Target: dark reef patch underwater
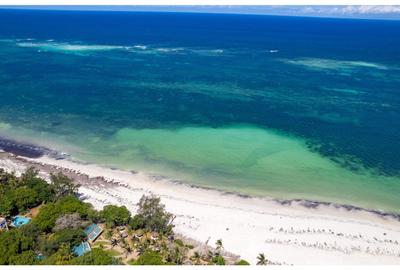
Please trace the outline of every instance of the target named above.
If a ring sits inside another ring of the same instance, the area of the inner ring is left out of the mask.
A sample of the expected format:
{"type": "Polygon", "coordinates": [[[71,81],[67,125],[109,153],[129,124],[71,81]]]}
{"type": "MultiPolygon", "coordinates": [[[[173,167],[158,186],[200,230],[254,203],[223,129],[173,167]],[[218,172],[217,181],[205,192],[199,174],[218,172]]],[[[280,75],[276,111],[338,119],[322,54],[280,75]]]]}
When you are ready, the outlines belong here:
{"type": "Polygon", "coordinates": [[[368,208],[400,212],[400,44],[400,21],[386,21],[229,15],[157,13],[0,10],[0,135],[66,151],[76,158],[126,169],[141,169],[207,187],[215,187],[231,191],[287,199],[301,198],[357,205],[368,208]]]}

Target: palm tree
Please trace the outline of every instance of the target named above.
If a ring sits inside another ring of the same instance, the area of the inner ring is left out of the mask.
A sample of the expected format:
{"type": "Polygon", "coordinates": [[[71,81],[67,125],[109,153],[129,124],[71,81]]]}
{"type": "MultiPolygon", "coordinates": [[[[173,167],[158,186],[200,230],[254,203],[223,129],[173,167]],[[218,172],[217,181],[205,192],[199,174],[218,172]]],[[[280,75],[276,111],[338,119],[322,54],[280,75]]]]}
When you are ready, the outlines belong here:
{"type": "Polygon", "coordinates": [[[200,257],[201,257],[199,253],[200,252],[195,251],[192,257],[193,261],[194,260],[196,264],[200,264],[200,257]]]}
{"type": "Polygon", "coordinates": [[[125,250],[125,257],[127,257],[132,251],[132,249],[129,244],[124,244],[122,248],[125,250]]]}
{"type": "Polygon", "coordinates": [[[264,265],[268,264],[268,261],[265,257],[264,253],[260,253],[257,258],[258,262],[257,260],[257,265],[264,265]]]}
{"type": "Polygon", "coordinates": [[[216,249],[219,251],[223,248],[222,239],[218,239],[215,244],[216,244],[216,249]]]}
{"type": "Polygon", "coordinates": [[[117,239],[113,238],[112,240],[111,238],[111,247],[113,248],[118,245],[118,241],[119,242],[117,239]]]}
{"type": "Polygon", "coordinates": [[[184,259],[183,255],[179,247],[175,247],[175,249],[173,255],[174,262],[178,265],[181,265],[184,259]]]}
{"type": "Polygon", "coordinates": [[[143,254],[145,252],[146,248],[145,246],[140,243],[139,243],[136,249],[139,255],[143,254]]]}
{"type": "Polygon", "coordinates": [[[210,259],[208,260],[212,259],[212,258],[214,255],[212,251],[208,250],[207,255],[207,259],[210,259]]]}

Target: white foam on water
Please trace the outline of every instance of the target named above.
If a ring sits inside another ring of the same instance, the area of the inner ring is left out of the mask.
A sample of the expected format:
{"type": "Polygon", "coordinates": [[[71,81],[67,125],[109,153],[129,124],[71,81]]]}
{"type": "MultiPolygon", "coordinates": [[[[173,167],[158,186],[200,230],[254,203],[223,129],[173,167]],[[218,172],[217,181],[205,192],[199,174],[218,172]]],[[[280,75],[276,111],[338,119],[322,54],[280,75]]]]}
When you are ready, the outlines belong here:
{"type": "Polygon", "coordinates": [[[156,48],[155,50],[159,52],[180,52],[186,50],[183,48],[156,48]]]}
{"type": "Polygon", "coordinates": [[[148,47],[144,45],[135,45],[131,47],[135,48],[133,49],[137,49],[146,50],[148,47]]]}
{"type": "Polygon", "coordinates": [[[70,44],[66,43],[46,42],[19,42],[15,45],[21,47],[40,48],[41,50],[54,51],[103,51],[120,49],[124,49],[126,47],[122,46],[102,45],[92,45],[70,44]]]}
{"type": "Polygon", "coordinates": [[[361,61],[357,61],[337,60],[333,59],[313,58],[301,58],[292,60],[286,59],[280,60],[285,63],[304,67],[308,69],[314,70],[329,71],[353,71],[362,68],[369,68],[371,69],[386,70],[390,68],[381,64],[369,62],[361,61]]]}
{"type": "Polygon", "coordinates": [[[33,39],[15,39],[13,40],[0,40],[3,41],[14,42],[16,46],[26,48],[38,48],[37,52],[49,52],[72,53],[79,55],[87,55],[91,52],[95,52],[119,50],[131,53],[142,54],[182,54],[206,56],[216,56],[224,54],[226,50],[219,49],[180,47],[159,47],[155,45],[150,46],[142,44],[137,44],[129,46],[98,44],[84,44],[77,42],[58,42],[53,39],[48,39],[45,41],[37,41],[33,39]]]}

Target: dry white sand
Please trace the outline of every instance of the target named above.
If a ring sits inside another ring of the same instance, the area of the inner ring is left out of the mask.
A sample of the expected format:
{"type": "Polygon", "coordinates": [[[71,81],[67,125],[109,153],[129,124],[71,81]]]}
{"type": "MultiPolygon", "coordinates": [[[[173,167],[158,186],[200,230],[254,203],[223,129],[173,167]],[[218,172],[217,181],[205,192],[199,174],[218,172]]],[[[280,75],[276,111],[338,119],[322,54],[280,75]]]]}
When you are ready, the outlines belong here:
{"type": "MultiPolygon", "coordinates": [[[[285,206],[269,199],[247,198],[212,190],[202,189],[151,177],[139,172],[135,173],[107,168],[90,164],[81,164],[66,160],[57,160],[46,157],[34,160],[7,158],[8,154],[0,156],[0,167],[19,173],[34,162],[54,168],[73,171],[78,175],[83,174],[93,178],[98,177],[89,181],[79,181],[82,185],[80,189],[84,200],[91,203],[98,209],[109,203],[127,206],[134,214],[136,205],[142,195],[152,193],[160,196],[168,211],[177,216],[174,222],[176,232],[196,240],[213,245],[217,239],[221,239],[226,250],[239,255],[253,264],[259,253],[264,253],[271,262],[286,264],[400,264],[400,221],[390,218],[385,218],[363,211],[349,211],[323,205],[313,209],[298,205],[285,206]]],[[[43,177],[49,173],[44,171],[43,177]]]]}

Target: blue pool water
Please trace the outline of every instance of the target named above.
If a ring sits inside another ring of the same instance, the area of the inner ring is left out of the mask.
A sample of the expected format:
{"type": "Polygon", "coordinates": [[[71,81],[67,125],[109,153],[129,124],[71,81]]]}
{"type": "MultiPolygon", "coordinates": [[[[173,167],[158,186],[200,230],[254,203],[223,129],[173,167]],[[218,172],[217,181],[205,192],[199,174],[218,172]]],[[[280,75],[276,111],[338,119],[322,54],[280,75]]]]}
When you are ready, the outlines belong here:
{"type": "Polygon", "coordinates": [[[11,223],[13,227],[19,228],[20,227],[29,223],[30,221],[30,219],[22,216],[17,216],[13,218],[11,223]]]}
{"type": "Polygon", "coordinates": [[[91,225],[85,228],[84,231],[87,236],[89,241],[93,241],[101,234],[103,230],[97,225],[95,224],[91,224],[91,225]]]}
{"type": "Polygon", "coordinates": [[[81,256],[87,252],[89,252],[91,250],[90,245],[86,242],[82,242],[80,245],[76,246],[75,245],[72,249],[72,251],[77,257],[81,256]]]}

